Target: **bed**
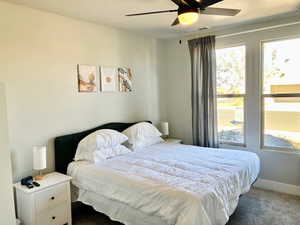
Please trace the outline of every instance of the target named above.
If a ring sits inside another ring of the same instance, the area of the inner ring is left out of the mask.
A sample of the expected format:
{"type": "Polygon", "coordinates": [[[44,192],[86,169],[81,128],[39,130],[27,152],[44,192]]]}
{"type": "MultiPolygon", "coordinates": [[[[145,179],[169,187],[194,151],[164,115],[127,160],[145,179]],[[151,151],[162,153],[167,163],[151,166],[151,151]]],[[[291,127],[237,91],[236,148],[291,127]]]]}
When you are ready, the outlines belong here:
{"type": "Polygon", "coordinates": [[[136,123],[111,123],[83,132],[55,138],[55,163],[57,172],[67,173],[73,177],[73,184],[76,190],[76,200],[92,206],[96,210],[107,215],[112,219],[128,225],[225,225],[229,218],[236,209],[240,195],[249,191],[259,172],[259,159],[256,154],[244,151],[203,148],[189,145],[161,143],[146,148],[140,151],[113,158],[101,163],[91,163],[83,161],[72,162],[79,142],[87,135],[99,129],[113,129],[121,132],[136,123]]]}

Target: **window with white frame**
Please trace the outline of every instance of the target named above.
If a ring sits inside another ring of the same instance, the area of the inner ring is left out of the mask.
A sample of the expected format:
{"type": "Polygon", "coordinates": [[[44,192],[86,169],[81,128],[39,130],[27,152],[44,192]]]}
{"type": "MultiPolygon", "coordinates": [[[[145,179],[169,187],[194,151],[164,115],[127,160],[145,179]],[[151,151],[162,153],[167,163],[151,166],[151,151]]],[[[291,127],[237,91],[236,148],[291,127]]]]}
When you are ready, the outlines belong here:
{"type": "Polygon", "coordinates": [[[217,104],[218,126],[218,134],[220,143],[224,144],[245,145],[245,138],[244,109],[245,101],[246,79],[246,47],[242,44],[241,46],[219,49],[216,50],[217,69],[217,104]]]}
{"type": "Polygon", "coordinates": [[[263,61],[262,66],[262,110],[262,147],[265,148],[291,150],[300,151],[300,53],[300,38],[296,39],[292,39],[272,41],[262,43],[262,56],[263,61]]]}

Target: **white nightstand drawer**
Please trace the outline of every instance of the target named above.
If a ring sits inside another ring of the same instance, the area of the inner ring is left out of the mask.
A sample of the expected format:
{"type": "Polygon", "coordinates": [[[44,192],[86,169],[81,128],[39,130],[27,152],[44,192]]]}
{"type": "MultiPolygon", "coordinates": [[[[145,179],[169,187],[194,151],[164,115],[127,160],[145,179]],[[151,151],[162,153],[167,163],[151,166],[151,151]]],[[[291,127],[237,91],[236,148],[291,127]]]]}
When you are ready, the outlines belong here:
{"type": "Polygon", "coordinates": [[[62,204],[51,210],[45,211],[42,213],[38,214],[37,219],[37,223],[35,224],[42,225],[70,225],[72,224],[68,224],[69,219],[68,218],[68,208],[67,204],[62,204]]]}
{"type": "Polygon", "coordinates": [[[36,211],[39,212],[43,212],[44,210],[48,210],[53,208],[62,203],[66,202],[68,198],[68,188],[67,190],[69,184],[68,184],[64,183],[66,184],[61,184],[56,186],[50,187],[50,188],[35,194],[35,201],[36,211]]]}

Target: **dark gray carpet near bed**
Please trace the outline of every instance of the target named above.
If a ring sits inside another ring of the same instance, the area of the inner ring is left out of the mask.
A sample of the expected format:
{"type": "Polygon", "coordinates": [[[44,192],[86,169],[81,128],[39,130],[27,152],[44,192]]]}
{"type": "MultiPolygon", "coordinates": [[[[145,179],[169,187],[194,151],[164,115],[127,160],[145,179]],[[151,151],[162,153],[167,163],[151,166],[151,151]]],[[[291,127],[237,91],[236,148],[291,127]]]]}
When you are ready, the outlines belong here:
{"type": "MultiPolygon", "coordinates": [[[[300,197],[273,192],[260,189],[252,189],[249,193],[241,197],[239,205],[235,213],[231,217],[227,225],[300,225],[300,197]]],[[[120,223],[111,221],[108,217],[93,210],[92,208],[79,203],[73,204],[73,225],[123,225],[120,223]]]]}

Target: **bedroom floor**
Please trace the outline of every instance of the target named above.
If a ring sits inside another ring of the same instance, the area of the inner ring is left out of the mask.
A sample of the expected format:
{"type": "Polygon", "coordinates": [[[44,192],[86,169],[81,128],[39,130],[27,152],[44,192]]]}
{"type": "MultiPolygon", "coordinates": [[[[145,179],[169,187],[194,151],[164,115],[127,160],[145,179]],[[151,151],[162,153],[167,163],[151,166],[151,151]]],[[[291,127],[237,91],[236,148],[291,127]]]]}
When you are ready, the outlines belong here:
{"type": "MultiPolygon", "coordinates": [[[[300,225],[300,197],[293,196],[259,189],[252,189],[249,193],[241,197],[239,205],[235,213],[231,217],[227,225],[300,225]]],[[[120,223],[111,221],[108,217],[93,210],[92,208],[79,203],[73,204],[73,225],[123,225],[120,223]]]]}

